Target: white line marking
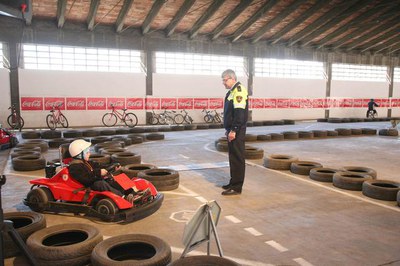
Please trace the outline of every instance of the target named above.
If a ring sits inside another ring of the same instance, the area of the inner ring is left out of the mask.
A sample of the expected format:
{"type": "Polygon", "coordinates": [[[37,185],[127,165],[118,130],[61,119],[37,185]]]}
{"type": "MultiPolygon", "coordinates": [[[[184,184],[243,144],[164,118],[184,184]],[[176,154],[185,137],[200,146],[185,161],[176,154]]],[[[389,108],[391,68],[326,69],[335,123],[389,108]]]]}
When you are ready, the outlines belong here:
{"type": "Polygon", "coordinates": [[[296,258],[292,260],[296,262],[300,265],[303,266],[312,266],[314,265],[310,263],[302,258],[296,258]]]}
{"type": "Polygon", "coordinates": [[[187,188],[180,184],[179,187],[181,189],[192,196],[198,196],[198,194],[187,188]]]}
{"type": "Polygon", "coordinates": [[[236,224],[237,223],[241,223],[242,221],[235,217],[236,216],[230,215],[229,216],[225,216],[225,218],[232,222],[236,224]]]}
{"type": "MultiPolygon", "coordinates": [[[[226,258],[236,262],[237,263],[241,264],[240,265],[259,266],[275,266],[272,264],[268,264],[256,261],[247,260],[243,259],[226,256],[223,257],[226,258]]],[[[176,247],[172,247],[171,245],[171,251],[174,253],[182,254],[184,250],[184,249],[176,247]]],[[[188,256],[193,255],[207,255],[207,253],[194,250],[192,252],[191,250],[188,256]]],[[[219,254],[215,254],[211,253],[210,255],[219,256],[219,254]]]]}
{"type": "Polygon", "coordinates": [[[208,201],[204,198],[200,196],[196,196],[198,197],[194,197],[202,203],[207,203],[208,201]]]}
{"type": "Polygon", "coordinates": [[[327,185],[320,184],[314,181],[305,179],[288,173],[276,170],[270,169],[260,165],[254,163],[248,162],[246,162],[247,164],[264,169],[277,173],[288,176],[288,177],[293,178],[312,185],[332,191],[338,193],[363,201],[369,203],[388,209],[400,212],[400,208],[392,206],[390,206],[361,197],[330,187],[326,186],[327,185]]]}
{"type": "Polygon", "coordinates": [[[275,241],[271,240],[269,241],[264,242],[269,245],[279,251],[282,252],[288,251],[288,249],[284,247],[275,241]]]}
{"type": "Polygon", "coordinates": [[[244,230],[245,230],[251,234],[255,236],[259,236],[264,235],[255,229],[251,227],[247,227],[249,228],[244,228],[244,230]]]}
{"type": "Polygon", "coordinates": [[[188,159],[191,158],[182,154],[180,154],[178,155],[185,159],[188,159]]]}

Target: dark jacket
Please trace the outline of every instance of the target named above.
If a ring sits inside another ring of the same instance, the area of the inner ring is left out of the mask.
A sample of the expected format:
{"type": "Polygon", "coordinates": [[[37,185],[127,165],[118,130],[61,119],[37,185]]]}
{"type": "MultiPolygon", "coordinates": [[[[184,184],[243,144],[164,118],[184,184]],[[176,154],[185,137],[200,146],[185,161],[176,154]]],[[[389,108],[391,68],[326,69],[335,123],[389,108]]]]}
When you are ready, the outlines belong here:
{"type": "Polygon", "coordinates": [[[242,128],[246,127],[248,116],[248,93],[246,88],[238,81],[226,95],[224,103],[224,127],[226,131],[231,131],[231,130],[236,132],[242,128]]]}
{"type": "Polygon", "coordinates": [[[373,110],[375,106],[376,107],[380,107],[379,106],[376,102],[372,101],[368,102],[368,110],[373,110]]]}
{"type": "Polygon", "coordinates": [[[90,187],[93,183],[100,180],[104,180],[101,176],[101,171],[100,164],[99,164],[95,162],[89,162],[84,160],[78,159],[76,159],[72,161],[68,167],[70,175],[76,180],[86,187],[90,187]]]}

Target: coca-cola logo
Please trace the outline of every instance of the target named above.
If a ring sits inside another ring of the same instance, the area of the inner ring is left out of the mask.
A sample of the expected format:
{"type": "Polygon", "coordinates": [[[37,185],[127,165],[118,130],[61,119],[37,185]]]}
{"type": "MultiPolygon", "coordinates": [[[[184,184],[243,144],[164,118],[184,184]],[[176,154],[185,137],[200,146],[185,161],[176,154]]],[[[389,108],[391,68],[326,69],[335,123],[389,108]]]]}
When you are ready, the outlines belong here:
{"type": "Polygon", "coordinates": [[[163,102],[162,105],[164,107],[175,107],[175,102],[163,102]]]}
{"type": "Polygon", "coordinates": [[[95,101],[89,101],[88,103],[88,107],[104,107],[105,105],[105,101],[103,100],[99,100],[95,101]]]}
{"type": "Polygon", "coordinates": [[[70,100],[69,102],[68,100],[67,107],[85,107],[85,101],[83,100],[74,100],[76,101],[70,100]]]}
{"type": "Polygon", "coordinates": [[[45,103],[45,107],[47,108],[51,107],[50,108],[58,106],[63,105],[64,101],[60,100],[55,100],[57,101],[46,101],[45,103]]]}
{"type": "Polygon", "coordinates": [[[130,107],[139,107],[143,106],[143,105],[142,101],[138,101],[140,100],[133,102],[134,101],[127,102],[127,106],[130,107]]]}
{"type": "Polygon", "coordinates": [[[24,101],[23,101],[21,106],[24,107],[41,107],[42,102],[40,100],[28,101],[30,100],[26,100],[24,101]]]}

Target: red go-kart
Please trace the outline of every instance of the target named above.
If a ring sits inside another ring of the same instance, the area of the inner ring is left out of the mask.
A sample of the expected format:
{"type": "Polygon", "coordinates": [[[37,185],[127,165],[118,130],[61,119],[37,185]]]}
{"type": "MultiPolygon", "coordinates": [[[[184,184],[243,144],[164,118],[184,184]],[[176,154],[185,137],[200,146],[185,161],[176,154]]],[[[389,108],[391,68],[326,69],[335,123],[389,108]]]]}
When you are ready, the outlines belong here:
{"type": "Polygon", "coordinates": [[[16,138],[15,134],[12,133],[0,127],[0,150],[2,150],[10,148],[15,147],[18,142],[17,138],[16,138]]]}
{"type": "Polygon", "coordinates": [[[164,198],[163,194],[158,192],[154,186],[147,180],[136,178],[131,179],[123,173],[115,173],[109,176],[108,181],[117,183],[123,191],[127,193],[131,192],[133,187],[141,193],[141,197],[131,203],[120,196],[108,191],[98,192],[85,187],[69,175],[68,167],[62,165],[60,170],[50,178],[41,178],[29,181],[33,185],[26,198],[23,203],[30,207],[33,211],[42,212],[84,214],[88,216],[96,217],[109,222],[131,222],[141,219],[150,215],[159,209],[164,198]]]}

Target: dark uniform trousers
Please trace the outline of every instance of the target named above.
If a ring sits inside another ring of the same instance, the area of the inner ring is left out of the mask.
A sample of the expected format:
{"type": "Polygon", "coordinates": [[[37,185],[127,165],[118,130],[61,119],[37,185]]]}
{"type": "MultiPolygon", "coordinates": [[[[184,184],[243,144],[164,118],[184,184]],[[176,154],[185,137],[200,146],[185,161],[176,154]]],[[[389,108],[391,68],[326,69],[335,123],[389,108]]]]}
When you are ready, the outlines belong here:
{"type": "Polygon", "coordinates": [[[230,142],[228,141],[229,160],[230,168],[230,174],[231,178],[230,183],[232,189],[241,192],[244,181],[245,175],[245,143],[246,127],[240,129],[236,132],[236,136],[234,140],[230,142]]]}

